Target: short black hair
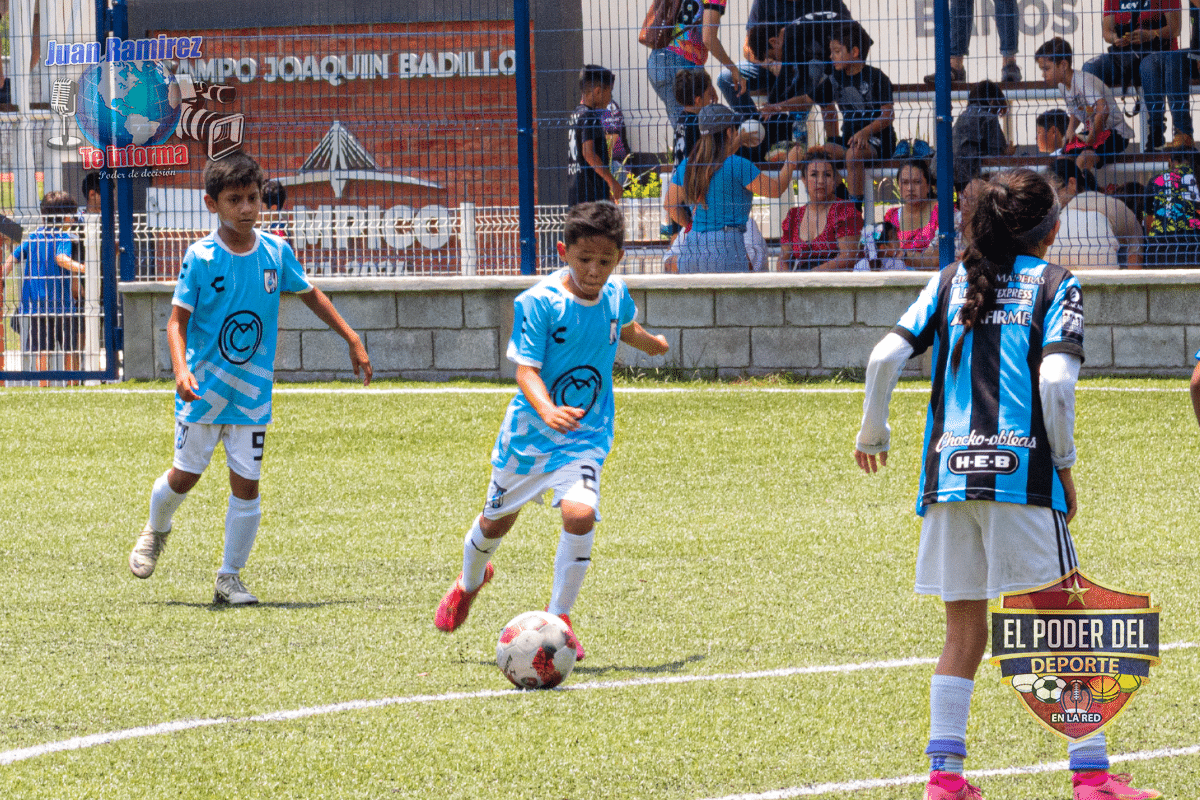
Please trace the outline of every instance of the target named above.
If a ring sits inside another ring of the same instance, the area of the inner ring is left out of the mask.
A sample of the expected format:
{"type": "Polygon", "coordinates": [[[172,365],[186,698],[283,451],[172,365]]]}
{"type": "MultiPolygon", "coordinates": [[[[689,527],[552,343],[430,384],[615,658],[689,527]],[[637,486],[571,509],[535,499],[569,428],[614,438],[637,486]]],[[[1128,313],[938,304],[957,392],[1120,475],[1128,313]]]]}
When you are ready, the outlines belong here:
{"type": "Polygon", "coordinates": [[[833,26],[829,37],[830,41],[837,41],[848,50],[859,48],[859,58],[865,61],[873,44],[873,40],[860,23],[855,20],[845,20],[833,26]]]}
{"type": "Polygon", "coordinates": [[[973,105],[997,111],[1008,108],[1008,100],[999,84],[989,80],[983,80],[972,86],[968,94],[968,105],[973,105]]]}
{"type": "Polygon", "coordinates": [[[747,39],[748,45],[756,60],[761,62],[766,60],[769,47],[769,40],[780,35],[782,26],[761,24],[751,27],[747,39]]]}
{"type": "Polygon", "coordinates": [[[1036,126],[1045,129],[1053,128],[1057,130],[1062,134],[1066,133],[1069,123],[1069,117],[1066,111],[1060,108],[1056,108],[1040,113],[1036,119],[1036,126]]]}
{"type": "Polygon", "coordinates": [[[46,192],[40,204],[40,210],[43,216],[62,217],[73,216],[78,213],[78,204],[69,192],[62,191],[46,192]]]}
{"type": "Polygon", "coordinates": [[[613,242],[619,250],[624,246],[624,219],[621,211],[614,203],[606,201],[580,203],[570,208],[567,214],[563,240],[568,248],[584,237],[603,237],[613,242]]]}
{"type": "Polygon", "coordinates": [[[1079,167],[1074,157],[1060,157],[1051,163],[1047,171],[1056,177],[1065,187],[1070,179],[1076,180],[1076,192],[1096,191],[1097,183],[1094,173],[1089,170],[1079,167]]]}
{"type": "Polygon", "coordinates": [[[687,68],[679,71],[674,75],[673,90],[675,99],[683,106],[692,106],[707,92],[712,85],[712,81],[706,70],[699,68],[687,68]]]}
{"type": "Polygon", "coordinates": [[[205,167],[203,174],[205,193],[216,201],[223,189],[251,186],[261,190],[264,179],[263,173],[258,163],[251,157],[242,151],[236,151],[218,160],[210,160],[205,167]]]}
{"type": "Polygon", "coordinates": [[[1072,61],[1073,51],[1069,43],[1061,37],[1054,37],[1038,47],[1034,54],[1035,58],[1047,58],[1056,63],[1062,61],[1066,61],[1069,65],[1072,61]]]}
{"type": "Polygon", "coordinates": [[[82,182],[82,190],[85,201],[89,194],[93,192],[101,193],[101,180],[98,172],[87,172],[82,182]]]}
{"type": "Polygon", "coordinates": [[[585,93],[596,87],[608,88],[613,86],[615,82],[615,74],[609,69],[600,65],[588,64],[581,69],[579,77],[580,91],[585,93]]]}
{"type": "Polygon", "coordinates": [[[285,188],[277,179],[270,179],[263,183],[261,191],[261,197],[264,207],[270,207],[275,206],[282,210],[287,198],[287,193],[285,188]]]}

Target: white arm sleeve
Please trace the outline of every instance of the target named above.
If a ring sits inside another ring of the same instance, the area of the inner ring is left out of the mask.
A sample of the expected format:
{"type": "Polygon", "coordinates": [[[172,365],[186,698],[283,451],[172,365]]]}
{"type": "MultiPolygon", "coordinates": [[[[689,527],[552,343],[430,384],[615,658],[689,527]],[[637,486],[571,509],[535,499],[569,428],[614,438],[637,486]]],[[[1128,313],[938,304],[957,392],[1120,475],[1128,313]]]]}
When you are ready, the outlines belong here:
{"type": "Polygon", "coordinates": [[[856,439],[856,449],[870,456],[890,449],[890,427],[887,422],[890,399],[906,362],[914,354],[913,346],[897,333],[889,333],[876,345],[871,354],[866,372],[866,387],[861,427],[856,439]]]}
{"type": "Polygon", "coordinates": [[[1065,353],[1053,353],[1044,357],[1040,367],[1039,382],[1043,415],[1053,463],[1057,470],[1073,466],[1076,460],[1076,451],[1073,438],[1075,411],[1075,389],[1082,360],[1077,356],[1065,353]]]}

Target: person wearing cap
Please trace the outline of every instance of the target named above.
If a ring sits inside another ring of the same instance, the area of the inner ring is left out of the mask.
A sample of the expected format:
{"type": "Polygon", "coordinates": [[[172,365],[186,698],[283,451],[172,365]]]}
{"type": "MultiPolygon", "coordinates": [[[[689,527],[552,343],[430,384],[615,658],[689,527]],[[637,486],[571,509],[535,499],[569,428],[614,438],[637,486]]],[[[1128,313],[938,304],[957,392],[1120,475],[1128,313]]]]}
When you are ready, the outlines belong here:
{"type": "Polygon", "coordinates": [[[794,169],[803,154],[798,146],[790,149],[781,170],[775,174],[761,172],[753,163],[735,153],[744,143],[738,127],[740,116],[724,105],[714,104],[700,109],[696,118],[700,136],[690,152],[675,170],[668,186],[667,206],[672,218],[688,231],[677,264],[679,273],[724,272],[748,271],[749,263],[743,237],[749,220],[753,195],[778,198],[790,183],[794,169]]]}

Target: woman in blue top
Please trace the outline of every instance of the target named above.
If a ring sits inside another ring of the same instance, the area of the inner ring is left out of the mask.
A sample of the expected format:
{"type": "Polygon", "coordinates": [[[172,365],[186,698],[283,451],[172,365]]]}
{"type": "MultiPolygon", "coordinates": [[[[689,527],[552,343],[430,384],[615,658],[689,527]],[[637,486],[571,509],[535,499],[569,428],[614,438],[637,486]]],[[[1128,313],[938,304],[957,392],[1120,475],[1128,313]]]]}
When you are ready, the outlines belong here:
{"type": "Polygon", "coordinates": [[[743,272],[749,270],[749,261],[743,238],[750,215],[753,195],[778,198],[790,182],[794,168],[802,156],[800,147],[792,147],[782,168],[775,176],[763,173],[751,162],[735,154],[744,143],[737,127],[741,118],[726,106],[715,104],[700,109],[697,120],[700,136],[692,150],[675,170],[668,188],[667,205],[672,218],[687,230],[677,264],[679,273],[722,272],[743,272]]]}

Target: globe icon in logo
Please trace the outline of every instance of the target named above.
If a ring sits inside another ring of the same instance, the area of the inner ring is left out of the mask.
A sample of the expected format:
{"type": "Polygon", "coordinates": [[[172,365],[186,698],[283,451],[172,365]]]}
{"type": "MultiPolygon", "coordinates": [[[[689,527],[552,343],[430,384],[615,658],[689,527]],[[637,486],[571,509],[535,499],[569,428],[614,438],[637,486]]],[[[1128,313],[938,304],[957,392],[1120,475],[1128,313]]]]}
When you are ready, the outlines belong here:
{"type": "Polygon", "coordinates": [[[95,147],[102,149],[112,146],[122,148],[130,145],[151,146],[162,144],[174,132],[181,113],[181,92],[173,77],[161,63],[152,61],[131,61],[127,62],[103,62],[85,71],[79,80],[79,99],[76,117],[81,131],[95,147]]]}

